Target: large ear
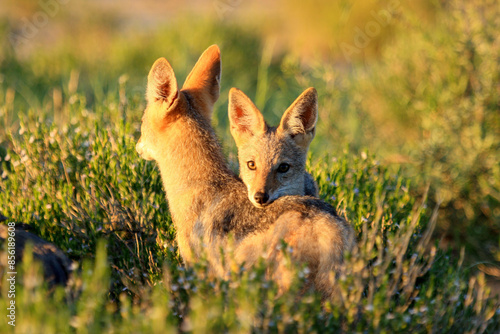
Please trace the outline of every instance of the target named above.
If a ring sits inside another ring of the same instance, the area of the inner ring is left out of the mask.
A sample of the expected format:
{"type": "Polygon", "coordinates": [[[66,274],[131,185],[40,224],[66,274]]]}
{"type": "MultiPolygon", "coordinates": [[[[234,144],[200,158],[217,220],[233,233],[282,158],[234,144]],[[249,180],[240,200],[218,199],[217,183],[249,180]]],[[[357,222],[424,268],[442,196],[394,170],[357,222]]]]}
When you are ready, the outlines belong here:
{"type": "Polygon", "coordinates": [[[190,94],[196,101],[198,103],[199,111],[210,117],[213,106],[219,97],[220,87],[221,66],[220,51],[219,47],[216,45],[212,45],[202,54],[187,78],[182,88],[182,90],[190,94]]]}
{"type": "Polygon", "coordinates": [[[166,103],[169,108],[176,99],[178,95],[178,91],[177,82],[173,70],[168,61],[164,58],[159,58],[153,65],[148,76],[148,80],[146,96],[149,104],[160,100],[166,103]]]}
{"type": "Polygon", "coordinates": [[[307,148],[312,140],[314,138],[318,112],[317,93],[315,89],[311,87],[304,91],[285,112],[278,127],[277,131],[291,136],[296,142],[300,146],[307,148]]]}
{"type": "Polygon", "coordinates": [[[267,131],[267,126],[261,113],[253,103],[243,92],[236,88],[231,88],[229,95],[229,105],[228,109],[230,124],[230,131],[238,147],[251,137],[255,135],[263,133],[267,131]]]}

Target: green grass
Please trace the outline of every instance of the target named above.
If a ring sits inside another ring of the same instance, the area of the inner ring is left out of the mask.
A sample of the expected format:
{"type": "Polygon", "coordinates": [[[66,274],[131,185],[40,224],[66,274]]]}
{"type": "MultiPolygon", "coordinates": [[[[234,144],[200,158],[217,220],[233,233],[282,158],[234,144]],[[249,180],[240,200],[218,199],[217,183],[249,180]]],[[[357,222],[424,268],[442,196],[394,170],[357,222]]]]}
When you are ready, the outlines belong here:
{"type": "MultiPolygon", "coordinates": [[[[476,269],[478,262],[497,269],[500,261],[500,170],[498,77],[500,62],[498,9],[494,2],[475,0],[471,5],[459,2],[441,6],[431,23],[423,24],[408,10],[392,23],[390,42],[381,49],[378,59],[365,63],[355,61],[337,66],[325,61],[302,64],[292,52],[281,51],[269,58],[270,45],[256,31],[232,22],[180,19],[156,30],[120,37],[118,23],[98,15],[87,28],[87,34],[64,38],[51,48],[37,47],[37,52],[24,57],[5,40],[0,48],[0,201],[0,213],[15,222],[31,224],[34,233],[57,245],[79,266],[69,287],[48,294],[29,256],[19,266],[16,333],[108,332],[112,333],[181,331],[234,332],[499,332],[500,326],[499,299],[488,297],[487,277],[476,269]],[[181,83],[201,52],[214,42],[222,48],[222,92],[214,112],[214,124],[231,164],[235,164],[235,147],[227,124],[227,93],[235,85],[253,98],[269,122],[276,125],[282,113],[303,90],[312,85],[319,91],[320,116],[308,163],[309,171],[317,178],[322,198],[331,203],[355,226],[360,246],[347,259],[335,299],[323,306],[313,292],[296,301],[294,293],[304,278],[303,268],[297,268],[296,282],[290,294],[278,298],[274,282],[266,280],[264,264],[247,272],[235,267],[228,280],[208,278],[204,259],[194,268],[184,268],[176,250],[175,236],[157,167],[139,158],[134,148],[139,134],[147,72],[155,59],[164,55],[171,63],[181,83]],[[98,53],[82,46],[95,39],[103,43],[98,53]],[[451,251],[436,246],[443,235],[451,239],[451,251]]],[[[8,36],[12,26],[8,18],[0,18],[0,36],[8,36]]],[[[7,308],[6,285],[2,284],[0,309],[7,308]]],[[[0,332],[13,330],[2,320],[0,332]]]]}
{"type": "MultiPolygon", "coordinates": [[[[193,268],[183,268],[176,252],[172,229],[158,171],[152,163],[139,159],[134,149],[135,141],[132,130],[121,122],[86,128],[83,120],[64,129],[35,122],[32,127],[21,122],[22,134],[11,138],[13,149],[10,153],[8,175],[1,183],[0,200],[4,214],[21,222],[29,222],[38,234],[56,244],[80,265],[68,290],[59,289],[47,297],[42,281],[28,258],[19,265],[17,304],[17,332],[90,332],[161,332],[167,328],[196,333],[202,329],[212,332],[249,332],[316,331],[341,331],[424,332],[432,330],[459,332],[493,332],[499,329],[500,321],[494,299],[488,300],[484,275],[469,277],[469,272],[447,253],[436,249],[430,238],[438,212],[425,206],[425,198],[416,200],[412,193],[411,183],[397,171],[389,169],[365,154],[357,156],[348,152],[336,158],[318,159],[310,169],[317,179],[324,199],[337,206],[340,212],[348,217],[358,232],[359,248],[349,256],[338,282],[338,296],[323,307],[317,294],[309,293],[297,301],[294,294],[304,276],[298,267],[297,282],[290,294],[278,298],[275,283],[266,279],[264,265],[247,272],[235,267],[229,280],[207,277],[207,263],[203,259],[193,268]]],[[[3,289],[1,301],[4,307],[9,300],[3,289]]],[[[10,329],[4,321],[2,332],[10,329]]]]}

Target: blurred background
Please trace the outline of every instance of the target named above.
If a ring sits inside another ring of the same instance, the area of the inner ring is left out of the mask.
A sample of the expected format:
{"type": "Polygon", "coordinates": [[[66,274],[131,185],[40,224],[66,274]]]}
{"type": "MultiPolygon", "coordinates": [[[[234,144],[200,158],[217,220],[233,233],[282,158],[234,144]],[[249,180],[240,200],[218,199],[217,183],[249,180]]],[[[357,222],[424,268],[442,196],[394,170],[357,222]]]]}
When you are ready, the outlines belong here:
{"type": "Polygon", "coordinates": [[[11,144],[8,135],[20,133],[20,119],[54,122],[62,127],[66,124],[122,121],[133,125],[134,135],[139,136],[140,118],[145,105],[144,96],[147,72],[157,58],[166,57],[174,68],[178,81],[182,82],[203,50],[212,44],[218,44],[222,53],[222,90],[214,115],[214,122],[229,159],[235,163],[235,146],[229,133],[227,115],[227,92],[233,85],[243,90],[263,112],[268,124],[277,124],[283,112],[303,90],[313,85],[319,92],[319,118],[316,137],[311,146],[311,164],[326,156],[334,157],[346,152],[353,155],[373,154],[380,163],[402,172],[412,181],[414,196],[421,196],[430,183],[429,206],[441,203],[436,241],[458,254],[465,247],[467,264],[473,269],[485,272],[491,281],[500,279],[500,270],[500,7],[497,0],[354,1],[242,0],[141,1],[123,0],[1,0],[0,14],[0,157],[5,157],[11,144]]]}

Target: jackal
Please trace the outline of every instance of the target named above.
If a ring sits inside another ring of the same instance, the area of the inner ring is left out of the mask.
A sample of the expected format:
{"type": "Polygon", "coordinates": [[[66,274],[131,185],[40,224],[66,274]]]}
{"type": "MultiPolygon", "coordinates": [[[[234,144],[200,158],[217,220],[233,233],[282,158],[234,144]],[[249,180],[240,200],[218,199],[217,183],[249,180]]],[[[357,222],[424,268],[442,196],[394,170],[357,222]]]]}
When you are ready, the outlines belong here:
{"type": "Polygon", "coordinates": [[[288,195],[309,195],[318,198],[318,187],[312,176],[305,169],[308,147],[314,137],[317,118],[317,94],[315,88],[310,88],[303,92],[285,112],[278,127],[271,127],[267,125],[261,113],[248,97],[240,90],[232,88],[229,94],[229,116],[231,133],[237,145],[240,170],[240,176],[247,187],[249,200],[256,206],[260,208],[271,203],[280,197],[288,195]]]}
{"type": "Polygon", "coordinates": [[[231,259],[250,268],[262,256],[268,265],[269,274],[278,284],[281,291],[287,291],[291,282],[291,273],[280,250],[283,241],[294,250],[290,256],[294,263],[307,266],[309,270],[308,283],[327,297],[332,295],[334,276],[343,261],[344,252],[350,250],[354,241],[353,228],[335,213],[335,209],[323,201],[309,197],[289,196],[280,198],[272,204],[261,209],[255,207],[248,199],[245,185],[228,167],[214,131],[211,126],[211,116],[214,104],[218,98],[221,66],[219,48],[215,45],[208,48],[201,56],[180,90],[171,66],[166,59],[160,57],[154,64],[149,74],[146,95],[148,103],[142,119],[141,134],[136,149],[143,158],[156,161],[160,170],[173,222],[177,232],[177,241],[181,256],[188,265],[194,261],[203,253],[207,256],[212,274],[224,277],[229,269],[220,254],[221,249],[226,250],[225,254],[233,253],[231,259]]]}

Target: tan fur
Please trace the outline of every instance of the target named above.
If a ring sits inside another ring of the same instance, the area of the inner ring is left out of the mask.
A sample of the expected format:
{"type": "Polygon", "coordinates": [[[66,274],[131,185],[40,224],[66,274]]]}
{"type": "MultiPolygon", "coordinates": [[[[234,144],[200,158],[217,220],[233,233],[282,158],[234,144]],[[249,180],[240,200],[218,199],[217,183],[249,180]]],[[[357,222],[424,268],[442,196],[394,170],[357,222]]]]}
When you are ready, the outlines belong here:
{"type": "Polygon", "coordinates": [[[177,231],[177,239],[181,255],[188,264],[194,262],[203,252],[208,256],[213,274],[224,276],[229,268],[226,261],[224,266],[220,254],[222,248],[227,255],[233,251],[236,262],[250,267],[263,255],[269,263],[269,273],[274,278],[279,279],[281,291],[286,291],[291,281],[290,273],[278,248],[281,238],[295,249],[291,256],[294,263],[305,264],[311,269],[310,282],[326,296],[331,295],[333,287],[329,274],[337,271],[342,260],[344,252],[353,246],[353,230],[349,224],[335,214],[335,210],[325,202],[308,197],[286,196],[263,209],[258,209],[248,200],[245,185],[228,168],[221,149],[210,123],[210,115],[219,90],[220,54],[217,46],[212,46],[205,51],[186,81],[182,89],[175,91],[176,83],[174,74],[168,62],[162,58],[153,65],[148,80],[148,105],[144,114],[140,138],[136,148],[141,157],[156,160],[160,169],[172,218],[177,231]]]}
{"type": "Polygon", "coordinates": [[[261,208],[286,195],[306,195],[318,197],[318,189],[313,177],[305,169],[308,147],[314,137],[317,118],[317,94],[315,88],[310,88],[303,92],[285,112],[278,127],[271,127],[266,124],[261,113],[247,96],[238,89],[232,88],[229,95],[229,115],[231,132],[238,148],[238,155],[240,167],[240,176],[247,187],[249,200],[257,207],[261,208]],[[280,172],[280,167],[283,163],[290,167],[286,172],[280,172]],[[253,163],[255,168],[248,167],[249,161],[253,163]],[[262,196],[266,196],[263,201],[262,196]]]}

